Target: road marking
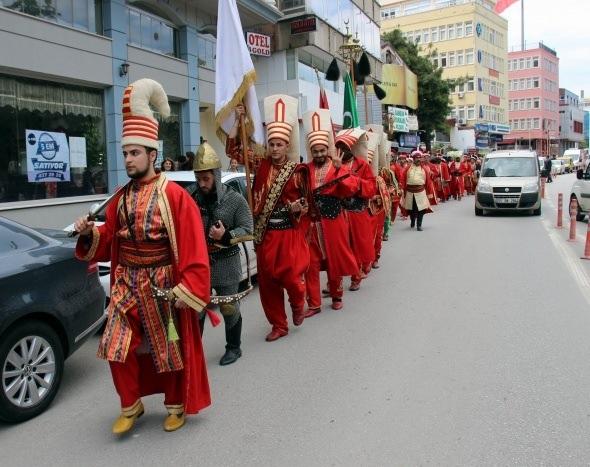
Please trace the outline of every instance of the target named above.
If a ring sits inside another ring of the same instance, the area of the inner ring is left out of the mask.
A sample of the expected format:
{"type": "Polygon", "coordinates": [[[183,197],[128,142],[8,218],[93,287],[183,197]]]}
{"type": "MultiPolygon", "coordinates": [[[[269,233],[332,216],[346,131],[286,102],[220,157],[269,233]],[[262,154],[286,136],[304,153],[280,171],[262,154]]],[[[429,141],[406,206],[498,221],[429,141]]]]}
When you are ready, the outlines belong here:
{"type": "Polygon", "coordinates": [[[572,275],[582,294],[588,303],[590,305],[590,277],[582,264],[580,259],[562,238],[560,234],[561,230],[555,228],[549,220],[543,217],[542,222],[544,227],[547,232],[549,237],[557,251],[572,275]]]}

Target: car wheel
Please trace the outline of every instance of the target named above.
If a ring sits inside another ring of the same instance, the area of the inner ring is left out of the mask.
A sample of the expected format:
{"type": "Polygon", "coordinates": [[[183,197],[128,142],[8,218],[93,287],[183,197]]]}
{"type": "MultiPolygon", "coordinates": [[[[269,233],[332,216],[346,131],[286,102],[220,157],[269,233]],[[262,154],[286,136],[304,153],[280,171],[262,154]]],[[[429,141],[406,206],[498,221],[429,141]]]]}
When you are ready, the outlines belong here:
{"type": "Polygon", "coordinates": [[[475,215],[478,216],[483,216],[483,209],[482,209],[475,207],[475,215]]]}
{"type": "Polygon", "coordinates": [[[0,339],[0,419],[13,423],[22,422],[40,414],[49,406],[56,394],[61,382],[64,364],[64,357],[62,345],[56,332],[48,325],[39,321],[23,322],[11,329],[4,335],[0,339]]]}
{"type": "Polygon", "coordinates": [[[533,216],[540,216],[542,212],[542,209],[540,205],[539,208],[533,210],[532,213],[533,216]]]}
{"type": "Polygon", "coordinates": [[[582,212],[581,212],[579,203],[576,196],[572,196],[571,200],[573,200],[575,199],[577,203],[576,220],[577,221],[583,221],[585,218],[585,214],[582,212]]]}

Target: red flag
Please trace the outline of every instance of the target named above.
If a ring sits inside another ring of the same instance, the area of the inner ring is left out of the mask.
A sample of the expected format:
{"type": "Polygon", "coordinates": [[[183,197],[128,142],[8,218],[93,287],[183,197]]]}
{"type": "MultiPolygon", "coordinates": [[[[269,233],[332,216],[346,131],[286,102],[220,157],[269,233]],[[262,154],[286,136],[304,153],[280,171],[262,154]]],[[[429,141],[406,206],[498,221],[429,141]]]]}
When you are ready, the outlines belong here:
{"type": "Polygon", "coordinates": [[[329,106],[327,96],[323,87],[320,88],[319,103],[319,108],[322,109],[329,109],[329,106]]]}
{"type": "Polygon", "coordinates": [[[497,0],[497,2],[495,6],[494,11],[499,14],[501,13],[518,0],[497,0]]]}

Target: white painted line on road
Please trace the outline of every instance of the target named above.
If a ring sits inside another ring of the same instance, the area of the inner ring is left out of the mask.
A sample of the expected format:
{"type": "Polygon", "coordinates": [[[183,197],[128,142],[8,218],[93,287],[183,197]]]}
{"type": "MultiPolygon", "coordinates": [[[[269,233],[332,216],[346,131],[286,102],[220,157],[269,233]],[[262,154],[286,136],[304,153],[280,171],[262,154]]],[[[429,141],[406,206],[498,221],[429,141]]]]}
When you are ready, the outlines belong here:
{"type": "Polygon", "coordinates": [[[590,305],[590,277],[583,266],[580,259],[560,235],[560,231],[553,226],[550,221],[545,218],[542,221],[544,227],[557,251],[572,275],[582,294],[588,303],[590,305]]]}

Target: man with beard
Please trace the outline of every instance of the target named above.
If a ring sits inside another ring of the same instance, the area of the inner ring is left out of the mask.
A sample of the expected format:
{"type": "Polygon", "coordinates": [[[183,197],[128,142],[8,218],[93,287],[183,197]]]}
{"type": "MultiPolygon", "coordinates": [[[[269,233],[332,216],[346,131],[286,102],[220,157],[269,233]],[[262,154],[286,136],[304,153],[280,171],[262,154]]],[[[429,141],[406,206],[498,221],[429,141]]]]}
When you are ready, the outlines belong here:
{"type": "Polygon", "coordinates": [[[153,80],[143,79],[130,84],[124,92],[122,145],[126,171],[131,181],[114,195],[106,210],[106,222],[98,227],[86,218],[76,220],[75,229],[80,233],[75,256],[86,261],[111,261],[111,296],[106,327],[100,341],[98,356],[109,361],[113,381],[121,402],[121,413],[112,427],[113,434],[122,434],[131,430],[135,422],[145,411],[140,397],[163,392],[168,415],[164,422],[164,431],[173,431],[183,426],[186,414],[193,414],[210,405],[210,393],[197,316],[209,301],[210,289],[207,251],[200,214],[193,200],[183,188],[167,180],[164,173],[156,174],[154,168],[158,145],[158,124],[148,104],[152,104],[164,117],[169,113],[168,100],[162,86],[153,80]]]}
{"type": "Polygon", "coordinates": [[[306,275],[308,308],[306,318],[321,312],[320,277],[320,270],[327,270],[329,295],[332,299],[332,309],[339,310],[343,307],[343,290],[342,286],[343,276],[351,276],[358,273],[358,267],[350,246],[348,226],[341,203],[343,199],[353,196],[359,189],[359,181],[350,175],[349,170],[342,166],[342,153],[335,151],[329,109],[319,109],[306,113],[303,117],[303,123],[307,138],[308,157],[313,159],[307,165],[309,169],[309,187],[313,195],[312,205],[310,210],[311,224],[308,237],[310,252],[310,265],[306,275]]]}
{"type": "Polygon", "coordinates": [[[417,231],[422,231],[422,224],[424,214],[432,212],[431,205],[436,204],[436,198],[429,168],[422,164],[424,156],[418,151],[412,152],[413,163],[406,168],[402,175],[401,184],[404,190],[405,196],[405,208],[410,212],[411,228],[417,227],[417,231]]]}
{"type": "Polygon", "coordinates": [[[256,173],[253,191],[254,239],[256,247],[259,289],[260,297],[265,314],[272,327],[271,332],[265,337],[269,343],[289,334],[284,302],[284,291],[287,291],[293,315],[293,323],[296,327],[302,324],[305,316],[304,306],[305,302],[306,288],[304,276],[309,266],[309,248],[305,238],[308,225],[307,211],[308,207],[308,172],[307,167],[299,164],[299,127],[297,110],[298,100],[286,95],[275,95],[265,98],[264,103],[267,134],[268,157],[262,161],[256,173]]]}
{"type": "Polygon", "coordinates": [[[352,197],[343,200],[343,205],[347,212],[349,223],[351,243],[352,250],[357,260],[358,272],[351,277],[351,284],[348,290],[355,291],[359,290],[362,279],[368,274],[371,269],[375,256],[373,237],[373,223],[368,211],[368,202],[377,192],[375,177],[367,161],[367,144],[368,138],[365,132],[358,128],[354,128],[340,131],[336,137],[336,149],[341,151],[343,155],[343,166],[349,170],[353,179],[357,181],[359,188],[352,197]]]}
{"type": "MultiPolygon", "coordinates": [[[[252,216],[245,197],[221,183],[221,162],[212,147],[207,143],[203,143],[198,149],[193,169],[196,176],[198,188],[194,195],[197,204],[200,208],[209,254],[211,273],[211,286],[219,296],[229,296],[237,294],[242,277],[239,243],[250,238],[253,228],[252,216]]],[[[226,351],[220,361],[221,366],[232,364],[242,355],[241,342],[242,319],[238,301],[218,305],[225,322],[226,351]]],[[[201,332],[203,332],[205,321],[205,313],[201,313],[201,332]]]]}

